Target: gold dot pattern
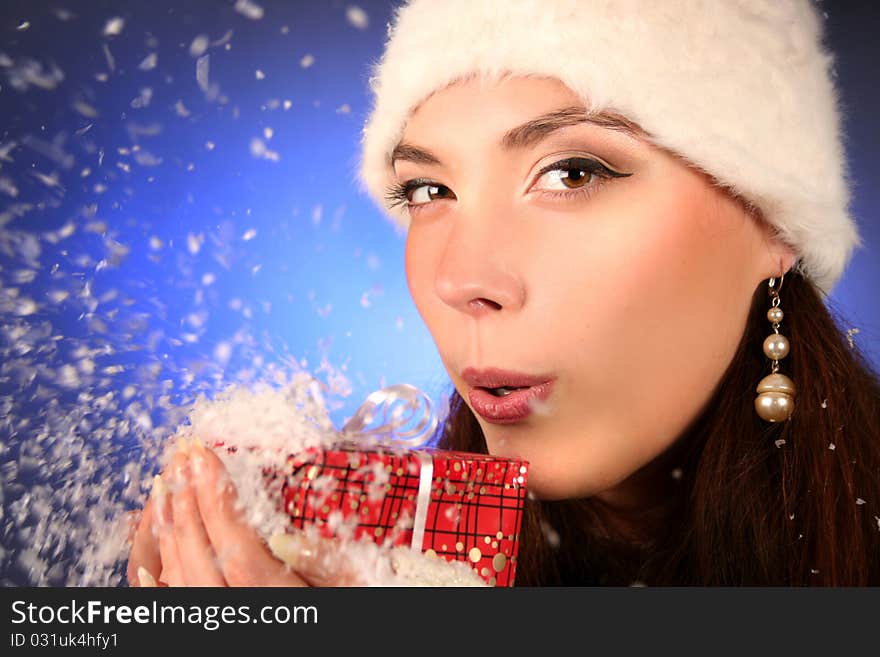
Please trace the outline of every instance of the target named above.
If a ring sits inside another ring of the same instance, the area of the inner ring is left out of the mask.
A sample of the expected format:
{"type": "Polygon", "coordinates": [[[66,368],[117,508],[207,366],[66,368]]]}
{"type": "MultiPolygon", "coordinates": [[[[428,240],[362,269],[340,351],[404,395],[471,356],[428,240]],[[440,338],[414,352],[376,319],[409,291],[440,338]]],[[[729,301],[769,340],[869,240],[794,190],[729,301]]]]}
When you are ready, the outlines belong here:
{"type": "MultiPolygon", "coordinates": [[[[373,449],[360,447],[318,450],[312,454],[291,456],[285,465],[283,476],[273,474],[285,484],[279,508],[287,509],[293,528],[302,528],[313,523],[328,537],[341,525],[330,514],[341,513],[343,520],[349,516],[357,520],[355,538],[366,536],[389,545],[407,545],[411,543],[420,474],[421,460],[410,451],[385,447],[373,449]],[[382,468],[381,479],[376,476],[376,463],[382,468]],[[324,486],[325,479],[337,484],[324,486]],[[318,478],[322,486],[313,487],[318,478]]],[[[422,547],[425,554],[451,560],[465,560],[490,585],[506,586],[513,583],[525,492],[526,467],[522,461],[479,455],[434,453],[435,466],[430,489],[431,499],[422,547]]]]}

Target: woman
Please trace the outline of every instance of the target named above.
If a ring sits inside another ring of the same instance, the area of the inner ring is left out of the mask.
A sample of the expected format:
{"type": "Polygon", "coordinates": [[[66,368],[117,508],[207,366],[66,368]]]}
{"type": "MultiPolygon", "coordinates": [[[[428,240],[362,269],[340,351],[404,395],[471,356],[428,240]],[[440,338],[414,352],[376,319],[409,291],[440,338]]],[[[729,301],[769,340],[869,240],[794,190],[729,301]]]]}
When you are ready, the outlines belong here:
{"type": "MultiPolygon", "coordinates": [[[[439,438],[442,447],[529,459],[531,497],[521,538],[517,584],[880,585],[880,387],[877,376],[836,326],[823,302],[859,241],[850,216],[836,98],[816,11],[805,1],[671,2],[563,1],[415,0],[399,10],[371,84],[377,101],[364,132],[361,176],[365,189],[407,230],[406,271],[410,291],[454,385],[450,415],[439,438]]],[[[223,473],[215,456],[198,448],[174,457],[181,489],[162,499],[167,512],[157,548],[149,535],[149,505],[136,538],[128,575],[136,583],[140,566],[171,584],[336,584],[357,579],[356,572],[321,580],[314,566],[334,545],[273,545],[293,565],[292,573],[217,501],[211,481],[223,473]]]]}

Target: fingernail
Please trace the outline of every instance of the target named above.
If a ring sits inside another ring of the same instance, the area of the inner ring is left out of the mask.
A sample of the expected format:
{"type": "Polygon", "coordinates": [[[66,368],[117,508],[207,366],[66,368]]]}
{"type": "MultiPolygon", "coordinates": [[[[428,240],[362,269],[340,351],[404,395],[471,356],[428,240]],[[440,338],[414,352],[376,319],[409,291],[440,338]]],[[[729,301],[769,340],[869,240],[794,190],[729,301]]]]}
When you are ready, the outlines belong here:
{"type": "Polygon", "coordinates": [[[152,489],[151,490],[151,497],[155,504],[159,505],[163,503],[167,489],[161,475],[158,474],[154,476],[152,489]]]}
{"type": "Polygon", "coordinates": [[[197,437],[191,440],[190,445],[191,447],[190,458],[195,474],[200,475],[203,469],[205,448],[204,443],[197,437]]]}
{"type": "Polygon", "coordinates": [[[190,446],[188,440],[182,436],[177,439],[177,450],[183,454],[188,455],[190,451],[190,446]]]}
{"type": "Polygon", "coordinates": [[[173,464],[173,483],[176,488],[174,488],[175,493],[181,487],[187,485],[188,481],[187,472],[189,468],[190,457],[188,452],[179,451],[180,457],[174,459],[173,464]]]}
{"type": "Polygon", "coordinates": [[[150,572],[146,570],[143,566],[140,566],[137,571],[139,583],[141,587],[157,587],[158,585],[155,579],[150,572]]]}
{"type": "Polygon", "coordinates": [[[282,533],[271,535],[268,542],[269,548],[276,557],[295,568],[301,560],[300,556],[304,546],[304,542],[300,536],[296,534],[282,533]]]}
{"type": "Polygon", "coordinates": [[[155,506],[155,515],[158,521],[160,527],[165,525],[168,520],[166,516],[166,501],[168,490],[161,476],[157,474],[154,478],[151,493],[151,497],[155,506]]]}

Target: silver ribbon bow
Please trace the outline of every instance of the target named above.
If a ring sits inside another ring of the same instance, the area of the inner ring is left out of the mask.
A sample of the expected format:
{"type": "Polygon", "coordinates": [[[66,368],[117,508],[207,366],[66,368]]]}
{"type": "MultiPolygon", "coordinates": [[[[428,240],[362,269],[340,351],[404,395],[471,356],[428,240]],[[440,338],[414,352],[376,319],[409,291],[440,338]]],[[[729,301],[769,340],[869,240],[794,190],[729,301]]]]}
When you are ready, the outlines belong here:
{"type": "Polygon", "coordinates": [[[431,401],[425,393],[410,384],[397,384],[372,392],[340,431],[346,437],[362,438],[366,435],[381,444],[394,444],[406,447],[418,447],[428,441],[434,433],[438,424],[438,419],[433,412],[431,401]],[[381,409],[382,421],[378,426],[369,427],[376,419],[381,409]]]}
{"type": "MultiPolygon", "coordinates": [[[[397,384],[373,392],[346,423],[340,433],[347,438],[362,439],[366,436],[374,443],[412,448],[421,446],[433,436],[439,421],[434,413],[429,396],[410,384],[397,384]],[[377,426],[368,428],[377,418],[380,407],[383,421],[377,426]]],[[[415,450],[420,462],[420,477],[411,544],[412,550],[421,551],[423,546],[433,473],[433,459],[431,454],[415,450]]]]}

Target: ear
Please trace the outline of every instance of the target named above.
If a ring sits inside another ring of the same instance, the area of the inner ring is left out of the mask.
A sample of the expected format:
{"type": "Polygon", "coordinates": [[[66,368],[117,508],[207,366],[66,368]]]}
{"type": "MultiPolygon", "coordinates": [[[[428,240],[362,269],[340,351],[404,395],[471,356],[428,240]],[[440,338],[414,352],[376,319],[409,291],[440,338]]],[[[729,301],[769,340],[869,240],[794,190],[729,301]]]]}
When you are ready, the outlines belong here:
{"type": "Polygon", "coordinates": [[[766,277],[778,277],[790,271],[796,262],[797,258],[793,248],[778,238],[769,246],[769,254],[772,264],[770,268],[771,273],[766,277]]]}
{"type": "Polygon", "coordinates": [[[798,258],[794,248],[789,244],[785,240],[776,228],[761,218],[760,223],[763,237],[760,270],[762,280],[774,277],[778,277],[790,271],[795,264],[798,258]]]}

